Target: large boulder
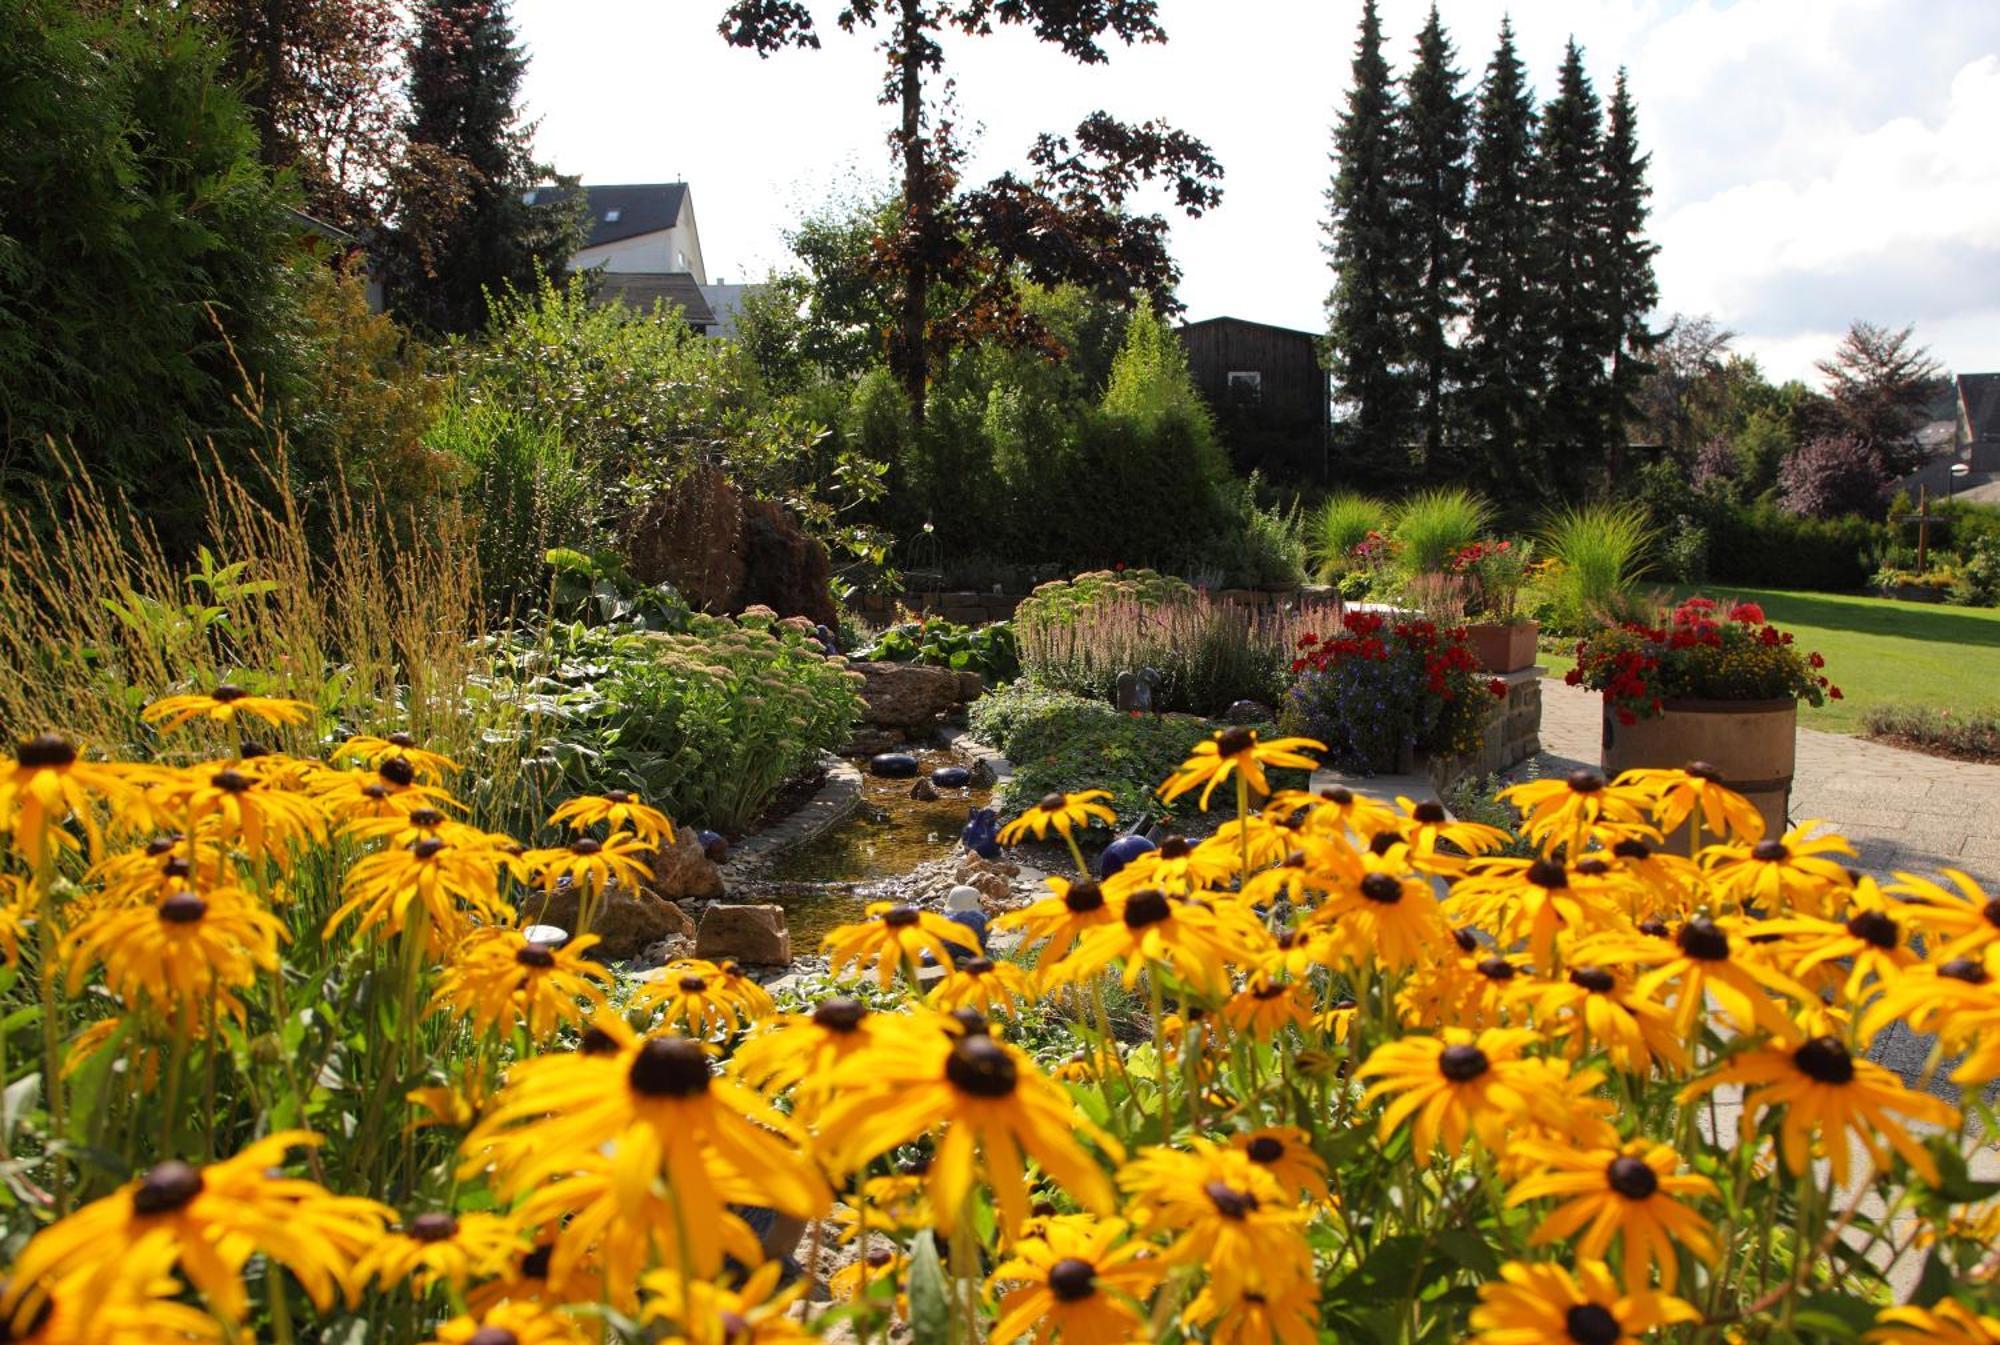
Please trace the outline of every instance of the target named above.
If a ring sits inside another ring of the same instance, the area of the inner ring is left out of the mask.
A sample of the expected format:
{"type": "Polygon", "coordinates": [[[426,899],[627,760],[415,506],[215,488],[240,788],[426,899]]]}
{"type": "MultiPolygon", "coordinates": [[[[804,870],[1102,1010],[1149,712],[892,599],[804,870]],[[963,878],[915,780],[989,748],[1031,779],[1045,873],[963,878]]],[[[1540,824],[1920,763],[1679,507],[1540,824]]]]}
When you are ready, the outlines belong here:
{"type": "Polygon", "coordinates": [[[675,844],[656,849],[648,860],[653,875],[647,886],[655,894],[670,901],[711,900],[723,896],[724,884],[720,869],[702,842],[702,833],[683,827],[676,830],[675,844]]]}
{"type": "Polygon", "coordinates": [[[862,717],[863,723],[882,728],[907,729],[929,726],[979,695],[980,683],[977,674],[962,674],[953,670],[916,664],[861,661],[848,665],[864,679],[859,689],[864,705],[862,717]]]}
{"type": "Polygon", "coordinates": [[[837,625],[838,616],[830,592],[831,563],[823,545],[806,534],[794,515],[777,502],[746,498],[715,468],[705,466],[624,520],[622,542],[629,572],[645,583],[671,582],[696,609],[717,614],[736,614],[753,605],[765,605],[782,617],[804,616],[817,625],[837,625]]]}
{"type": "MultiPolygon", "coordinates": [[[[675,903],[644,889],[630,889],[614,886],[603,896],[590,931],[601,940],[591,951],[591,957],[624,960],[638,956],[646,947],[672,937],[694,938],[697,931],[693,920],[675,903]]],[[[570,931],[578,931],[577,893],[565,885],[549,895],[545,906],[539,893],[528,896],[522,902],[524,916],[537,923],[557,926],[570,931]]]]}
{"type": "Polygon", "coordinates": [[[773,904],[738,905],[717,903],[704,909],[696,940],[696,956],[712,961],[731,959],[748,965],[790,965],[792,953],[783,907],[773,904]]]}

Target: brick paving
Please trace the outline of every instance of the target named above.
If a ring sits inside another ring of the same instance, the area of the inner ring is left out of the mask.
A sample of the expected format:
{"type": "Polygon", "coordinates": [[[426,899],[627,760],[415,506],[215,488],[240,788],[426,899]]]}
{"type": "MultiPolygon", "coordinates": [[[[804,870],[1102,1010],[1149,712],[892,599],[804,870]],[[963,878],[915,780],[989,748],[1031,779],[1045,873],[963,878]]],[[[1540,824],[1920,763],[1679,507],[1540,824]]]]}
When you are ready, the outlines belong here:
{"type": "MultiPolygon", "coordinates": [[[[1818,818],[1848,837],[1860,852],[1863,869],[1881,876],[1899,869],[1932,874],[1943,867],[1959,868],[1985,883],[2000,883],[2000,766],[1960,762],[1900,749],[1858,738],[1801,728],[1798,733],[1795,778],[1790,810],[1794,823],[1818,818]]],[[[1582,765],[1597,766],[1602,732],[1600,695],[1543,679],[1542,753],[1509,773],[1509,778],[1565,773],[1582,765]]]]}

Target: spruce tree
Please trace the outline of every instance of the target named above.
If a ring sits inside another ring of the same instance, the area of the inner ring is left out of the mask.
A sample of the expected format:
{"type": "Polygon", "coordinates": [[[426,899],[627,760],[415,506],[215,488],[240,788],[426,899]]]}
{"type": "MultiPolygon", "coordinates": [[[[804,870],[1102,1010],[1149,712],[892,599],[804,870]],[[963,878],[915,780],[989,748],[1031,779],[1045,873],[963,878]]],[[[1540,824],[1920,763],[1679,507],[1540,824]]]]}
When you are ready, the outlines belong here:
{"type": "Polygon", "coordinates": [[[1548,462],[1550,486],[1573,498],[1600,487],[1606,455],[1605,428],[1608,421],[1608,367],[1620,334],[1607,317],[1607,216],[1600,107],[1575,41],[1568,42],[1555,96],[1543,109],[1535,176],[1535,195],[1541,215],[1535,274],[1540,324],[1548,347],[1538,428],[1540,450],[1548,462]]]}
{"type": "Polygon", "coordinates": [[[1453,336],[1464,309],[1469,126],[1470,100],[1461,90],[1462,72],[1453,67],[1454,53],[1434,3],[1415,47],[1415,63],[1405,79],[1399,137],[1399,232],[1408,251],[1409,292],[1404,310],[1407,365],[1414,393],[1426,467],[1443,468],[1449,401],[1455,398],[1459,359],[1453,336]]]}
{"type": "Polygon", "coordinates": [[[1348,457],[1365,472],[1388,474],[1407,470],[1411,406],[1410,389],[1400,367],[1406,344],[1400,315],[1407,289],[1407,247],[1399,235],[1396,135],[1398,117],[1390,70],[1382,54],[1382,33],[1375,0],[1365,0],[1346,105],[1335,129],[1327,247],[1337,278],[1329,299],[1328,363],[1338,399],[1350,407],[1348,457]]]}
{"type": "Polygon", "coordinates": [[[1466,241],[1465,305],[1467,321],[1462,363],[1463,403],[1482,450],[1477,456],[1489,487],[1504,495],[1529,488],[1541,474],[1532,452],[1536,390],[1543,362],[1530,279],[1539,230],[1532,180],[1535,150],[1534,106],[1509,22],[1503,18],[1497,47],[1482,82],[1477,109],[1466,241]]]}
{"type": "Polygon", "coordinates": [[[479,330],[487,316],[487,292],[533,286],[538,267],[558,282],[583,235],[583,200],[577,187],[528,200],[528,189],[550,180],[552,170],[533,161],[530,127],[520,122],[516,104],[527,57],[517,44],[505,0],[422,0],[415,13],[416,38],[410,54],[407,160],[398,174],[395,224],[385,249],[385,278],[393,306],[406,321],[435,332],[461,333],[479,330]]]}
{"type": "Polygon", "coordinates": [[[1613,331],[1605,429],[1612,453],[1611,470],[1618,474],[1627,425],[1638,416],[1638,392],[1654,368],[1650,357],[1665,335],[1648,327],[1647,318],[1659,300],[1652,262],[1659,249],[1644,236],[1650,190],[1645,174],[1651,157],[1638,149],[1634,110],[1624,69],[1620,68],[1609,107],[1603,150],[1605,206],[1605,317],[1613,331]]]}

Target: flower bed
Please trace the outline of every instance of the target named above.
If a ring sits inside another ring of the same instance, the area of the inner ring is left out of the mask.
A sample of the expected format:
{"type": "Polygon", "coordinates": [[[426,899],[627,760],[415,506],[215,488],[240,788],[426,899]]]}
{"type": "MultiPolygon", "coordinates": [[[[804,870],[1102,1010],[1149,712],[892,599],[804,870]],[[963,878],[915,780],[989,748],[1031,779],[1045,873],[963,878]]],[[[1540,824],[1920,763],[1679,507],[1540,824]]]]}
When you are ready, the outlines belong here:
{"type": "Polygon", "coordinates": [[[1757,603],[1733,603],[1725,609],[1712,599],[1691,596],[1655,624],[1624,622],[1576,644],[1577,663],[1564,677],[1568,684],[1602,692],[1620,722],[1629,724],[1660,713],[1669,699],[1731,701],[1804,700],[1816,707],[1843,694],[1822,671],[1825,660],[1816,652],[1800,652],[1792,635],[1768,623],[1757,603]]]}
{"type": "Polygon", "coordinates": [[[1485,727],[1506,687],[1482,673],[1460,629],[1442,629],[1428,620],[1392,619],[1371,612],[1347,612],[1335,634],[1324,637],[1310,631],[1301,637],[1280,722],[1289,730],[1326,743],[1328,762],[1343,771],[1372,774],[1411,769],[1412,757],[1469,757],[1479,750],[1485,727]]]}

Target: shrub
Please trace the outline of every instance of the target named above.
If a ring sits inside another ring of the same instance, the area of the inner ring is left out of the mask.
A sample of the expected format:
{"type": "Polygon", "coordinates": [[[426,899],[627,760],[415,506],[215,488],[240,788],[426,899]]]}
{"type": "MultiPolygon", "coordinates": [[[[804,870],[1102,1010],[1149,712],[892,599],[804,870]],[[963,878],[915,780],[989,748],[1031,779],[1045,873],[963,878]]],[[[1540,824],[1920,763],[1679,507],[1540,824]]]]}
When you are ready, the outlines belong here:
{"type": "Polygon", "coordinates": [[[1227,527],[1196,554],[1196,568],[1213,575],[1220,586],[1274,589],[1297,587],[1305,577],[1306,545],[1296,504],[1289,510],[1274,506],[1266,509],[1257,503],[1258,476],[1254,472],[1248,480],[1229,483],[1222,492],[1236,516],[1233,525],[1227,527]]]}
{"type": "Polygon", "coordinates": [[[1285,698],[1280,721],[1285,730],[1325,742],[1327,762],[1345,771],[1367,774],[1395,771],[1412,754],[1444,758],[1469,756],[1480,748],[1485,726],[1497,708],[1496,691],[1501,685],[1482,674],[1460,631],[1443,629],[1432,621],[1390,621],[1375,613],[1350,612],[1325,637],[1311,631],[1301,637],[1294,681],[1285,698]]]}
{"type": "Polygon", "coordinates": [[[1013,680],[1020,672],[1017,642],[1010,622],[996,622],[980,627],[967,627],[937,617],[891,626],[853,656],[858,660],[915,663],[978,673],[990,687],[1013,680]]]}
{"type": "Polygon", "coordinates": [[[1858,591],[1866,585],[1872,567],[1871,554],[1894,539],[1884,526],[1856,516],[1831,519],[1817,519],[1793,515],[1769,503],[1718,508],[1706,520],[1710,535],[1708,554],[1710,582],[1827,591],[1858,591]]]}
{"type": "Polygon", "coordinates": [[[1690,596],[1659,621],[1651,623],[1624,622],[1577,644],[1577,664],[1564,676],[1567,684],[1605,693],[1607,703],[1624,723],[1658,715],[1667,699],[1690,698],[1729,700],[1803,699],[1815,707],[1843,695],[1822,671],[1824,660],[1818,653],[1798,650],[1791,636],[1766,622],[1762,609],[1753,603],[1732,603],[1724,607],[1711,599],[1690,596]]]}
{"type": "Polygon", "coordinates": [[[1417,493],[1395,506],[1388,535],[1399,549],[1398,561],[1407,573],[1433,573],[1444,570],[1454,555],[1479,539],[1493,521],[1493,508],[1484,498],[1462,487],[1439,487],[1417,493]]]}
{"type": "Polygon", "coordinates": [[[478,530],[484,597],[497,609],[541,597],[545,553],[559,546],[592,553],[610,541],[601,493],[556,429],[517,410],[460,397],[451,400],[425,437],[426,445],[457,463],[464,481],[461,497],[478,530]]]}
{"type": "Polygon", "coordinates": [[[1564,508],[1543,526],[1542,545],[1553,565],[1546,567],[1541,577],[1541,619],[1545,627],[1561,634],[1576,634],[1622,614],[1646,568],[1656,537],[1644,508],[1634,503],[1602,502],[1564,508]]]}
{"type": "Polygon", "coordinates": [[[1977,762],[2000,763],[2000,711],[1957,712],[1933,706],[1885,705],[1869,708],[1862,719],[1864,736],[1935,755],[1977,762]]]}
{"type": "Polygon", "coordinates": [[[2000,604],[2000,540],[1982,537],[1954,572],[1950,599],[1956,605],[1988,607],[2000,604]]]}
{"type": "Polygon", "coordinates": [[[1359,567],[1354,552],[1373,533],[1383,532],[1388,527],[1389,507],[1379,500],[1356,493],[1341,493],[1328,498],[1309,516],[1305,527],[1309,553],[1316,577],[1323,583],[1337,583],[1342,576],[1359,567]]]}
{"type": "Polygon", "coordinates": [[[1832,518],[1852,514],[1878,519],[1885,509],[1884,491],[1889,479],[1877,448],[1851,435],[1821,437],[1803,443],[1786,456],[1779,468],[1780,505],[1794,514],[1818,518],[1832,518]]]}

